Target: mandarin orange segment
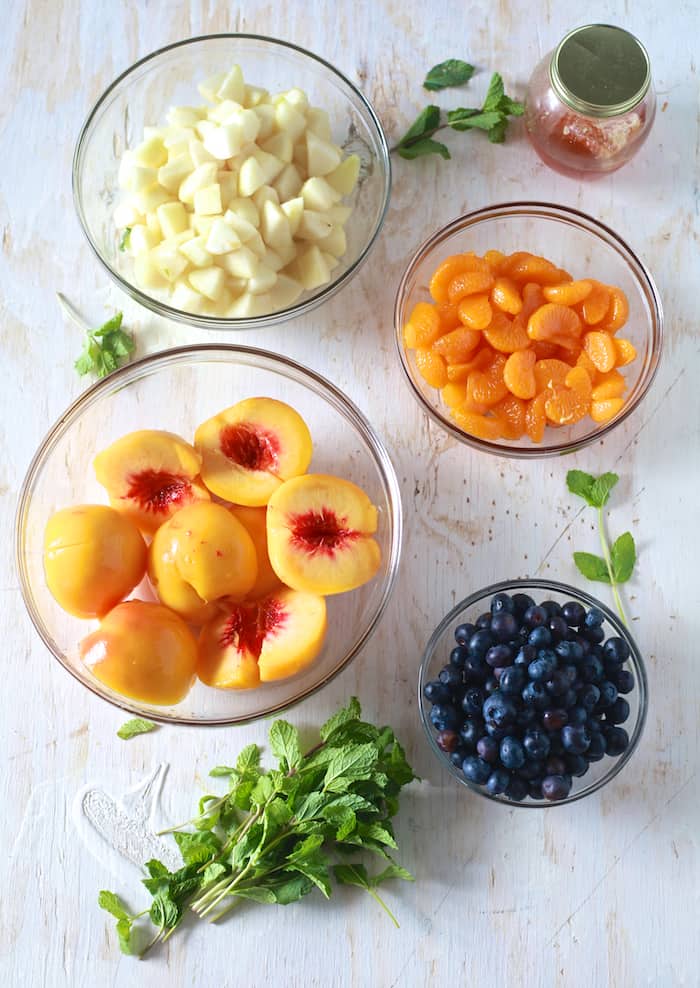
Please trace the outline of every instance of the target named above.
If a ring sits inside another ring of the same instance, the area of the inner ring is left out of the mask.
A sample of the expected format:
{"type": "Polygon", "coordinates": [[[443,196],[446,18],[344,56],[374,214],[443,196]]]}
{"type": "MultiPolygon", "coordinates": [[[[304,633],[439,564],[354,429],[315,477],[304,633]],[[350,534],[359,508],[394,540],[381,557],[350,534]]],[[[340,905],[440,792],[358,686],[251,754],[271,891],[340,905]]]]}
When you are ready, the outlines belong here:
{"type": "Polygon", "coordinates": [[[508,394],[508,389],[503,378],[503,371],[507,358],[499,352],[485,371],[475,371],[470,374],[467,381],[467,400],[490,406],[494,405],[508,394]]]}
{"type": "Polygon", "coordinates": [[[450,282],[448,286],[448,300],[456,303],[464,297],[489,291],[493,284],[493,275],[488,267],[484,270],[466,270],[456,275],[450,282]]]}
{"type": "Polygon", "coordinates": [[[608,290],[610,294],[610,301],[608,309],[603,320],[600,324],[599,328],[604,331],[613,334],[626,324],[629,313],[629,304],[625,293],[620,288],[613,286],[608,286],[608,290]]]}
{"type": "Polygon", "coordinates": [[[500,251],[491,249],[484,254],[484,259],[493,272],[497,272],[500,268],[501,265],[506,258],[506,255],[500,251]]]}
{"type": "Polygon", "coordinates": [[[484,294],[477,294],[462,298],[456,306],[459,321],[470,329],[477,330],[483,330],[490,324],[493,315],[488,295],[484,294]]]}
{"type": "Polygon", "coordinates": [[[438,313],[432,304],[425,302],[418,302],[413,309],[404,330],[404,338],[407,346],[412,349],[429,346],[439,335],[441,331],[441,321],[438,313]]]}
{"type": "Polygon", "coordinates": [[[528,402],[525,412],[525,430],[530,439],[535,443],[540,443],[543,437],[545,428],[547,424],[547,418],[545,408],[545,404],[548,396],[547,392],[542,392],[528,402]]]}
{"type": "Polygon", "coordinates": [[[598,375],[597,369],[586,352],[585,350],[581,350],[576,359],[576,366],[582,367],[588,374],[592,382],[595,383],[597,379],[598,375]]]}
{"type": "Polygon", "coordinates": [[[437,303],[435,307],[440,318],[441,326],[441,332],[444,333],[456,328],[460,325],[460,318],[457,305],[448,301],[443,303],[437,303]]]}
{"type": "Polygon", "coordinates": [[[537,360],[542,360],[554,358],[561,359],[561,348],[555,344],[542,341],[538,341],[530,343],[530,348],[535,355],[537,360]]]}
{"type": "Polygon", "coordinates": [[[505,277],[500,277],[496,279],[491,290],[491,300],[495,306],[504,312],[513,315],[518,315],[521,311],[523,307],[523,301],[518,287],[512,279],[505,277]]]}
{"type": "Polygon", "coordinates": [[[522,290],[523,308],[520,316],[527,321],[533,312],[545,304],[546,300],[544,296],[542,287],[538,284],[534,282],[529,282],[524,285],[522,290]]]}
{"type": "Polygon", "coordinates": [[[559,345],[568,340],[573,341],[577,339],[581,331],[581,322],[577,314],[572,308],[556,303],[545,303],[533,312],[528,319],[527,332],[531,340],[555,342],[559,345]]]}
{"type": "Polygon", "coordinates": [[[592,292],[594,285],[592,281],[588,280],[578,280],[555,285],[548,285],[543,288],[543,293],[547,301],[568,306],[573,306],[584,301],[592,292]]]}
{"type": "Polygon", "coordinates": [[[487,440],[496,440],[501,438],[501,424],[497,418],[489,417],[473,412],[467,411],[460,409],[454,409],[452,415],[453,419],[460,428],[471,435],[487,440]]]}
{"type": "Polygon", "coordinates": [[[450,255],[442,262],[438,266],[432,276],[429,285],[429,290],[432,297],[437,303],[443,303],[448,301],[448,286],[457,274],[466,270],[467,259],[464,254],[450,255]]]}
{"type": "Polygon", "coordinates": [[[617,352],[613,338],[607,332],[599,331],[590,331],[584,335],[583,348],[598,371],[606,374],[616,366],[617,352]]]}
{"type": "Polygon", "coordinates": [[[470,360],[460,364],[448,365],[447,370],[448,380],[452,382],[466,382],[470,373],[474,371],[483,371],[491,362],[495,353],[487,346],[476,352],[470,360]]]}
{"type": "Polygon", "coordinates": [[[571,369],[571,365],[555,358],[537,360],[534,366],[534,376],[536,385],[536,389],[538,393],[555,386],[563,384],[567,375],[571,369]]]}
{"type": "Polygon", "coordinates": [[[548,420],[557,425],[571,425],[585,417],[591,407],[590,395],[585,397],[575,390],[562,385],[556,385],[548,394],[545,400],[545,410],[548,420]]]}
{"type": "Polygon", "coordinates": [[[445,362],[441,355],[435,352],[431,349],[423,348],[418,348],[415,353],[417,369],[426,382],[432,387],[440,389],[448,383],[447,370],[445,362]]]}
{"type": "Polygon", "coordinates": [[[483,331],[483,336],[494,349],[500,352],[509,354],[527,347],[530,341],[526,329],[518,320],[511,320],[503,313],[497,310],[494,314],[491,324],[483,331]]]}
{"type": "Polygon", "coordinates": [[[437,339],[433,346],[433,350],[439,353],[448,364],[455,364],[462,363],[470,359],[470,355],[482,340],[482,334],[476,330],[460,327],[449,332],[437,339]]]}
{"type": "Polygon", "coordinates": [[[592,386],[591,379],[586,370],[580,366],[574,366],[567,374],[564,381],[564,384],[578,394],[582,399],[590,401],[592,393],[592,386]]]}
{"type": "Polygon", "coordinates": [[[499,274],[505,275],[518,282],[535,282],[541,285],[554,285],[573,280],[566,271],[557,267],[550,261],[543,257],[526,252],[517,252],[504,260],[499,269],[499,274]]]}
{"type": "Polygon", "coordinates": [[[526,406],[524,401],[513,395],[509,394],[493,407],[493,411],[500,424],[502,437],[511,440],[516,440],[521,438],[525,431],[525,416],[526,406]]]}
{"type": "Polygon", "coordinates": [[[613,340],[616,352],[616,367],[625,366],[633,361],[637,357],[637,352],[634,346],[629,340],[617,338],[613,340]]]}
{"type": "Polygon", "coordinates": [[[621,397],[626,389],[626,383],[624,377],[616,370],[609,371],[609,373],[599,377],[598,383],[593,387],[591,396],[594,402],[621,397]]]}
{"type": "Polygon", "coordinates": [[[616,397],[592,402],[590,412],[591,418],[597,423],[604,423],[610,421],[622,408],[625,400],[621,397],[616,397]]]}
{"type": "Polygon", "coordinates": [[[534,369],[536,361],[536,357],[532,349],[522,349],[510,354],[504,367],[504,382],[512,394],[521,399],[530,399],[534,397],[537,391],[534,369]]]}
{"type": "Polygon", "coordinates": [[[581,305],[581,311],[584,321],[589,325],[597,325],[605,316],[608,310],[610,303],[610,293],[607,287],[599,282],[589,279],[592,285],[592,289],[588,296],[584,299],[581,305]]]}
{"type": "Polygon", "coordinates": [[[455,408],[463,404],[466,399],[466,383],[450,382],[441,389],[441,396],[444,403],[450,408],[455,408]]]}

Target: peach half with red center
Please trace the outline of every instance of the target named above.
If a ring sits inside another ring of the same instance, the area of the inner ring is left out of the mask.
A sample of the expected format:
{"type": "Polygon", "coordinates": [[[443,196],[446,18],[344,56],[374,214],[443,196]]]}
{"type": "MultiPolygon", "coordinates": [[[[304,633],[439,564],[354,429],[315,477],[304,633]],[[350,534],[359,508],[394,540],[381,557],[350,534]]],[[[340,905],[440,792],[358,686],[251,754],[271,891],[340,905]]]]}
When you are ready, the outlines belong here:
{"type": "Polygon", "coordinates": [[[269,558],[267,544],[267,526],[266,522],[267,512],[266,506],[252,507],[233,505],[229,510],[234,517],[242,524],[250,536],[255,547],[257,560],[257,576],[254,584],[247,595],[249,600],[256,600],[268,594],[280,586],[280,581],[272,568],[269,558]]]}
{"type": "Polygon", "coordinates": [[[322,648],[327,626],[326,605],[323,597],[282,587],[257,601],[239,603],[230,607],[204,626],[199,636],[197,674],[201,681],[210,686],[222,689],[250,689],[263,683],[284,679],[296,674],[312,663],[322,648]]]}
{"type": "Polygon", "coordinates": [[[146,567],[146,544],[136,526],[127,518],[106,505],[78,505],[55,512],[48,520],[44,535],[44,569],[47,587],[57,602],[65,611],[79,618],[101,617],[127,596],[143,577],[146,567]]]}
{"type": "Polygon", "coordinates": [[[310,464],[313,448],[309,429],[300,415],[288,405],[276,399],[258,397],[246,399],[212,417],[199,426],[195,434],[195,446],[202,459],[202,479],[210,491],[221,498],[239,505],[264,506],[275,490],[286,480],[304,473],[310,464]]]}
{"type": "Polygon", "coordinates": [[[194,682],[197,662],[197,642],[184,621],[166,607],[155,603],[131,600],[118,605],[104,617],[98,629],[86,637],[80,644],[81,659],[94,676],[112,690],[136,700],[156,705],[169,705],[178,703],[185,697],[194,682]]]}
{"type": "Polygon", "coordinates": [[[149,548],[148,561],[149,578],[161,602],[185,619],[194,623],[204,623],[216,613],[214,602],[223,597],[242,598],[250,592],[257,580],[258,568],[255,545],[243,524],[225,506],[203,501],[186,506],[178,512],[156,532],[149,548]]]}
{"type": "Polygon", "coordinates": [[[338,477],[320,474],[309,474],[286,481],[272,496],[267,510],[268,551],[271,564],[282,583],[296,590],[326,595],[352,590],[369,581],[377,572],[381,559],[380,547],[372,536],[377,528],[377,510],[363,490],[351,482],[338,477]]]}
{"type": "Polygon", "coordinates": [[[159,430],[139,430],[123,436],[97,455],[93,464],[98,482],[106,488],[112,506],[132,519],[142,531],[150,534],[182,508],[198,501],[210,501],[210,495],[199,479],[201,457],[193,447],[175,434],[159,430]]]}

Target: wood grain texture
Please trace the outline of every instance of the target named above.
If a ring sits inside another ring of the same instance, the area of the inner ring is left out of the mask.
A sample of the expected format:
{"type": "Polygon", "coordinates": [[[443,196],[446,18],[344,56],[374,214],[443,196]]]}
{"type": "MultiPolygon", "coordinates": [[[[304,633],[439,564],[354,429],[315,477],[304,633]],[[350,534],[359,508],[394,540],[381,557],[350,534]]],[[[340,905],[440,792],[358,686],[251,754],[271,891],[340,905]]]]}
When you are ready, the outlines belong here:
{"type": "Polygon", "coordinates": [[[698,837],[700,692],[697,673],[700,602],[697,587],[700,415],[698,307],[698,38],[700,15],[697,2],[597,2],[579,17],[551,0],[472,0],[468,5],[390,0],[228,4],[217,2],[5,1],[0,55],[2,167],[0,171],[0,314],[4,383],[0,393],[0,506],[6,537],[0,547],[0,637],[4,651],[0,793],[3,838],[0,946],[0,980],[11,987],[284,985],[353,988],[455,984],[553,986],[687,986],[700,984],[695,951],[700,882],[698,837]],[[391,138],[399,135],[425,101],[420,85],[426,68],[449,55],[467,57],[481,68],[469,89],[480,95],[493,68],[503,71],[509,92],[522,94],[532,66],[572,26],[571,18],[625,24],[650,48],[661,108],[650,141],[632,165],[602,181],[583,185],[547,171],[534,156],[517,124],[504,147],[491,146],[480,134],[452,136],[453,161],[395,162],[392,205],[380,241],[358,278],[309,318],[235,339],[284,352],[333,379],[366,413],[389,447],[404,493],[406,536],[399,584],[377,635],[348,671],[292,715],[297,724],[317,723],[353,691],[361,696],[368,717],[396,725],[424,782],[407,793],[398,825],[402,861],[417,875],[417,883],[389,889],[387,896],[402,925],[396,932],[361,894],[342,888],[329,904],[314,896],[288,910],[244,905],[236,919],[218,928],[192,928],[144,965],[118,955],[109,922],[95,907],[97,890],[120,883],[78,843],[69,816],[73,794],[89,780],[120,794],[162,760],[171,763],[162,810],[170,820],[184,818],[211,765],[228,760],[245,742],[264,739],[265,725],[235,730],[167,729],[123,744],[114,735],[124,716],[85,691],[50,659],[24,614],[11,553],[14,505],[25,468],[47,428],[83,387],[72,367],[80,342],[60,315],[53,293],[61,289],[97,324],[106,311],[122,307],[144,353],[178,343],[227,338],[162,322],[134,306],[106,281],[80,233],[71,202],[70,169],[74,141],[88,108],[108,83],[137,58],[177,38],[215,31],[265,32],[307,46],[340,67],[371,99],[391,138]],[[610,438],[564,461],[514,463],[471,453],[428,423],[406,388],[394,349],[391,320],[394,290],[409,254],[424,237],[465,209],[517,198],[545,199],[582,208],[615,228],[638,251],[656,277],[666,308],[667,342],[661,369],[648,399],[610,438]],[[594,548],[591,520],[565,493],[565,467],[618,470],[622,478],[610,519],[613,532],[630,526],[640,548],[640,566],[626,592],[634,630],[648,661],[651,699],[647,732],[625,773],[598,796],[549,813],[511,811],[457,790],[435,765],[421,735],[414,698],[418,658],[429,632],[454,601],[492,580],[529,573],[576,581],[571,548],[594,548]]]}

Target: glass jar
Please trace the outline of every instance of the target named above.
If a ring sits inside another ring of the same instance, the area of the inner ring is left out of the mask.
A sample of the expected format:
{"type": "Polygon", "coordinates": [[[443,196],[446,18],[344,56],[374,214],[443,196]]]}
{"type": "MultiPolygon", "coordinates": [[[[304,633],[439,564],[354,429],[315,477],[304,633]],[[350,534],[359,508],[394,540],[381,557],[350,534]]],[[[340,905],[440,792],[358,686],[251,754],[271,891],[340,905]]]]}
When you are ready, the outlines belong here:
{"type": "Polygon", "coordinates": [[[637,39],[622,28],[600,24],[579,27],[569,33],[536,67],[530,80],[526,99],[525,122],[528,135],[535,149],[544,162],[558,172],[576,177],[586,177],[615,171],[631,159],[646,139],[654,120],[656,104],[647,51],[637,39]]]}

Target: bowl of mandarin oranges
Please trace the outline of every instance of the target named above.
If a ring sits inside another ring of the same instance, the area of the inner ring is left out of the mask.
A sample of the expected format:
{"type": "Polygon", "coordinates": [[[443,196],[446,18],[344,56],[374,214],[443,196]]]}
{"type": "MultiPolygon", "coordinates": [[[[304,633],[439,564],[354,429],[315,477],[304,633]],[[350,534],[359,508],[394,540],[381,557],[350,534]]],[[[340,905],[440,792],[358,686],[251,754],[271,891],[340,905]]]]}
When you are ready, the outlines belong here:
{"type": "Polygon", "coordinates": [[[397,571],[401,539],[401,509],[397,480],[384,447],[360,411],[328,381],[286,358],[244,346],[188,346],[150,356],[124,367],[89,389],[64,413],[46,437],[28,470],[18,506],[16,550],[23,598],[39,635],[61,664],[92,692],[133,713],[175,723],[234,724],[270,715],[315,692],[346,667],[368,639],[385,609],[397,571]]]}
{"type": "Polygon", "coordinates": [[[605,436],[635,409],[649,388],[659,364],[663,335],[662,306],[651,275],[629,246],[610,228],[577,210],[540,203],[525,202],[492,206],[460,217],[430,237],[415,253],[401,280],[395,303],[396,340],[404,371],[413,394],[434,421],[462,443],[500,455],[527,458],[571,452],[605,436]]]}

